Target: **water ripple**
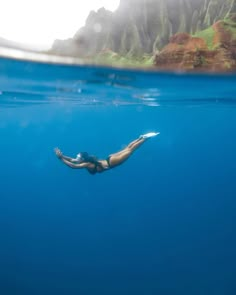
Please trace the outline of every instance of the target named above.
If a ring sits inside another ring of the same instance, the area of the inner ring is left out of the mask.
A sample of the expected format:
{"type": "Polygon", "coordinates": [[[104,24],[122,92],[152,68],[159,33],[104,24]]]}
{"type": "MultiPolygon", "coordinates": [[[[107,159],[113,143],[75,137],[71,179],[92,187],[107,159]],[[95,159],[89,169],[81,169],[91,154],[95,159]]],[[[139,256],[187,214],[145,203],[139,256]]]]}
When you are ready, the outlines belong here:
{"type": "Polygon", "coordinates": [[[153,107],[165,105],[181,105],[185,104],[192,105],[207,103],[208,104],[235,104],[236,100],[236,75],[197,74],[171,73],[166,73],[143,71],[127,70],[105,67],[98,67],[86,65],[74,65],[50,64],[6,58],[0,58],[0,107],[14,107],[38,104],[58,104],[89,105],[140,105],[153,107]]]}

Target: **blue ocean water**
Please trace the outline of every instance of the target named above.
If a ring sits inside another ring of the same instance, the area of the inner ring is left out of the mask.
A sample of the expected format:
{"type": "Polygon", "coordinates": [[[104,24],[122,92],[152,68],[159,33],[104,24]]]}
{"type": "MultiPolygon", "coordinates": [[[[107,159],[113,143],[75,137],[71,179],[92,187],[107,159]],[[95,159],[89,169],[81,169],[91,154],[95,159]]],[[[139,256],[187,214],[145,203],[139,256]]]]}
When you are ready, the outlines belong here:
{"type": "Polygon", "coordinates": [[[0,153],[1,157],[0,184],[0,294],[7,295],[49,294],[154,295],[184,294],[230,295],[236,293],[236,241],[235,237],[236,223],[236,153],[236,76],[174,73],[162,73],[87,66],[74,66],[23,61],[1,58],[0,63],[0,153]],[[110,171],[92,176],[87,171],[70,169],[57,160],[53,150],[57,145],[66,155],[74,156],[80,151],[87,151],[101,158],[118,151],[141,134],[151,131],[159,131],[160,135],[147,141],[126,163],[110,171]]]}

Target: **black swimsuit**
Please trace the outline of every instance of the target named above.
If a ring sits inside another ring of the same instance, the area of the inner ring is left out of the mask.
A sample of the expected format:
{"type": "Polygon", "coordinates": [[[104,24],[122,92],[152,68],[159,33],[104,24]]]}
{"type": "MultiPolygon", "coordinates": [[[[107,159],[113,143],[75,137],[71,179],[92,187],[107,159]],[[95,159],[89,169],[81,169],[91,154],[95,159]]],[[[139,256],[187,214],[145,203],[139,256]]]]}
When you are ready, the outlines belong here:
{"type": "Polygon", "coordinates": [[[110,157],[112,156],[109,156],[106,160],[109,168],[112,168],[110,164],[110,157]]]}
{"type": "Polygon", "coordinates": [[[110,165],[110,156],[106,159],[108,167],[109,168],[104,168],[101,163],[97,161],[95,162],[89,162],[93,164],[94,164],[94,168],[90,169],[88,169],[88,172],[93,175],[97,173],[103,172],[103,171],[107,169],[111,169],[112,167],[110,165]],[[99,172],[97,168],[99,167],[103,170],[100,171],[99,172]]]}
{"type": "Polygon", "coordinates": [[[105,170],[105,169],[100,162],[96,161],[97,162],[89,162],[93,164],[94,164],[94,168],[90,169],[88,169],[88,171],[89,173],[95,175],[93,174],[99,173],[105,170]],[[98,171],[98,167],[99,167],[103,170],[99,171],[98,171]]]}

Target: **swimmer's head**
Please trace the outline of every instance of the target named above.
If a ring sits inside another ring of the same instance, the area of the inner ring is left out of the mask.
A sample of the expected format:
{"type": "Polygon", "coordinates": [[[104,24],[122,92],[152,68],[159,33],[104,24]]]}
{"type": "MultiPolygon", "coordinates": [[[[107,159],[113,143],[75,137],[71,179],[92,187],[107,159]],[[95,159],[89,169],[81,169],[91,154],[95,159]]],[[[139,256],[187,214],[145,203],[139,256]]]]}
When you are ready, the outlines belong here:
{"type": "Polygon", "coordinates": [[[76,160],[77,162],[81,163],[83,161],[81,153],[79,153],[78,155],[77,153],[76,160]]]}
{"type": "Polygon", "coordinates": [[[88,153],[84,152],[79,152],[81,153],[77,154],[76,159],[79,163],[87,161],[88,155],[88,153]]]}

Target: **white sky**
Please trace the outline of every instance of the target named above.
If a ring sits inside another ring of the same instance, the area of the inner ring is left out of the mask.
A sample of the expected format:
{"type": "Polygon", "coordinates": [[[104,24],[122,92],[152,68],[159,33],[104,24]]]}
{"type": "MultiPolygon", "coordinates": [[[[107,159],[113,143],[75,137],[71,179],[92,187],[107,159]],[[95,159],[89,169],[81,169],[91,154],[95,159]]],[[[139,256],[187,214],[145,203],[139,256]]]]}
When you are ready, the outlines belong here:
{"type": "Polygon", "coordinates": [[[90,10],[96,10],[101,7],[114,11],[119,6],[119,0],[0,0],[0,37],[19,42],[31,45],[36,45],[42,48],[50,47],[50,46],[55,39],[64,39],[72,37],[79,28],[83,26],[90,10]]]}

